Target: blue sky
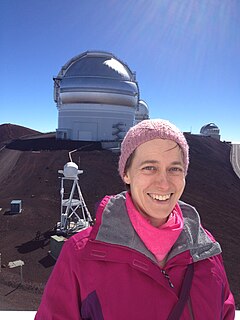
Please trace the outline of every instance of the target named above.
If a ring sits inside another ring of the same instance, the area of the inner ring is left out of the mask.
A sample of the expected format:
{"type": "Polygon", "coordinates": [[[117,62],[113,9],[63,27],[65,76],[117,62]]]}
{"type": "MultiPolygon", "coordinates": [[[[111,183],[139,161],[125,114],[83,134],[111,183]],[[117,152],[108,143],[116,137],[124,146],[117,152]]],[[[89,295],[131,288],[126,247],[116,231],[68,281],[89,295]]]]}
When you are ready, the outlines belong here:
{"type": "Polygon", "coordinates": [[[130,70],[135,71],[140,90],[140,98],[146,101],[149,107],[151,118],[162,118],[170,120],[182,130],[198,133],[203,125],[213,122],[220,128],[222,140],[240,141],[240,0],[0,0],[1,81],[0,98],[0,123],[11,123],[26,126],[43,132],[54,131],[57,127],[57,110],[53,97],[53,76],[57,75],[63,65],[73,57],[88,50],[99,50],[112,52],[118,58],[128,64],[130,70]]]}

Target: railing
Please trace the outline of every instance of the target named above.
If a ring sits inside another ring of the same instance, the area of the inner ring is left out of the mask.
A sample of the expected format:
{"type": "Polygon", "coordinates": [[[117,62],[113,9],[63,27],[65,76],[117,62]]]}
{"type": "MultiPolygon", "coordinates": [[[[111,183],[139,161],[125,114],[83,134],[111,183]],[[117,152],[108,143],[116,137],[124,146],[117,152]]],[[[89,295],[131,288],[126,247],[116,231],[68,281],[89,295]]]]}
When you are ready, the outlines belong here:
{"type": "Polygon", "coordinates": [[[21,320],[33,320],[36,313],[36,311],[0,311],[0,319],[3,320],[14,320],[12,319],[21,320]]]}
{"type": "Polygon", "coordinates": [[[240,178],[240,144],[232,144],[231,149],[231,158],[230,158],[233,169],[238,177],[240,178]]]}

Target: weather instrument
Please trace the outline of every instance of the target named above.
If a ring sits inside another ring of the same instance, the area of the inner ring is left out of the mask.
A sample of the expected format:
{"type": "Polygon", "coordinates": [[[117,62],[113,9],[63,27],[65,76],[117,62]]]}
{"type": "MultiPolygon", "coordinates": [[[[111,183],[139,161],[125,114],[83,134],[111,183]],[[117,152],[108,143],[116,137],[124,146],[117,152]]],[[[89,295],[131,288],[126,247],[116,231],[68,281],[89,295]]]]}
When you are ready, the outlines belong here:
{"type": "Polygon", "coordinates": [[[79,170],[77,164],[72,161],[71,153],[77,151],[78,149],[71,151],[69,153],[70,162],[65,163],[63,170],[59,170],[58,173],[62,174],[61,179],[61,187],[60,191],[61,201],[61,220],[57,226],[57,232],[60,234],[69,235],[77,232],[90,226],[93,221],[85,203],[81,190],[79,182],[79,175],[83,173],[83,170],[79,170]]]}

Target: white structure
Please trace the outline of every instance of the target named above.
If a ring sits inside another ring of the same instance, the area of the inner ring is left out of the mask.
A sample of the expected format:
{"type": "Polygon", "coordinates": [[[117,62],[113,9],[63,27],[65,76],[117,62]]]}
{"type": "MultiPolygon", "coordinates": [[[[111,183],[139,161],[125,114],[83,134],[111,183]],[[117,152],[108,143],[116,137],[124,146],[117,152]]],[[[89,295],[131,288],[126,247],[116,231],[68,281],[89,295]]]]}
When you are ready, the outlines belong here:
{"type": "Polygon", "coordinates": [[[9,262],[8,265],[9,268],[13,268],[20,267],[20,276],[21,282],[20,282],[22,285],[23,281],[23,272],[22,268],[24,264],[24,261],[20,260],[14,260],[16,261],[9,262]]]}
{"type": "Polygon", "coordinates": [[[64,170],[58,170],[59,173],[63,174],[63,177],[61,177],[61,187],[60,191],[61,197],[61,221],[58,227],[58,231],[64,234],[68,234],[77,232],[88,227],[92,221],[91,215],[88,210],[83,197],[81,191],[78,181],[79,181],[78,175],[82,173],[82,170],[78,170],[78,166],[72,161],[65,164],[64,170]]]}
{"type": "Polygon", "coordinates": [[[135,114],[135,124],[136,124],[146,119],[149,119],[149,110],[148,106],[146,102],[142,100],[139,100],[138,106],[135,114]]]}
{"type": "Polygon", "coordinates": [[[201,134],[207,136],[209,136],[216,139],[220,140],[220,130],[214,123],[210,123],[205,125],[201,128],[200,133],[201,134]]]}
{"type": "Polygon", "coordinates": [[[240,144],[232,144],[231,147],[231,153],[230,158],[233,169],[236,174],[239,178],[240,180],[240,144]]]}
{"type": "Polygon", "coordinates": [[[139,91],[135,76],[128,67],[128,66],[110,53],[97,51],[88,51],[69,60],[61,69],[58,75],[54,80],[54,98],[59,112],[58,117],[58,128],[56,133],[57,139],[65,139],[85,141],[120,141],[131,126],[134,124],[135,112],[137,108],[139,99],[139,91]]]}
{"type": "Polygon", "coordinates": [[[12,200],[11,203],[11,209],[10,213],[13,214],[21,213],[22,211],[22,200],[12,200]]]}

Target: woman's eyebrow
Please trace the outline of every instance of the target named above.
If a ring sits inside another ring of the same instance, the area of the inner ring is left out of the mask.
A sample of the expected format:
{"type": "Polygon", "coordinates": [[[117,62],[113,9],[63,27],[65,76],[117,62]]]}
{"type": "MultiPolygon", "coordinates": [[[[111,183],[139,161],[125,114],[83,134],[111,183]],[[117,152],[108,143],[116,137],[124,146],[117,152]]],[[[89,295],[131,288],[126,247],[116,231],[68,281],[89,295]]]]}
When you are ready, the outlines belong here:
{"type": "Polygon", "coordinates": [[[146,160],[140,163],[141,166],[147,164],[155,164],[160,162],[156,160],[146,160]]]}
{"type": "MultiPolygon", "coordinates": [[[[142,165],[151,164],[157,164],[160,162],[156,160],[146,160],[140,163],[141,167],[142,165]]],[[[183,162],[179,161],[174,161],[169,164],[171,165],[178,165],[183,166],[183,162]]]]}
{"type": "Polygon", "coordinates": [[[174,161],[170,163],[172,164],[170,165],[178,165],[183,166],[184,165],[183,162],[179,161],[174,161]]]}

